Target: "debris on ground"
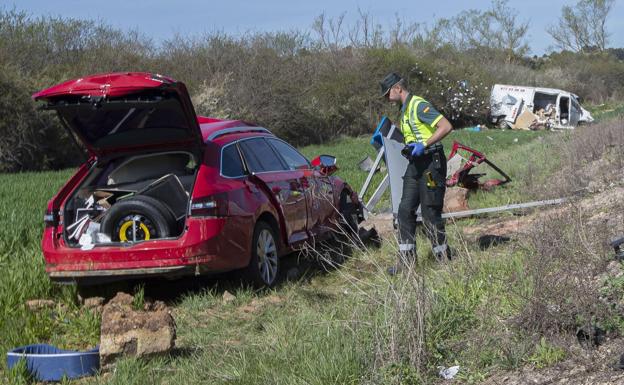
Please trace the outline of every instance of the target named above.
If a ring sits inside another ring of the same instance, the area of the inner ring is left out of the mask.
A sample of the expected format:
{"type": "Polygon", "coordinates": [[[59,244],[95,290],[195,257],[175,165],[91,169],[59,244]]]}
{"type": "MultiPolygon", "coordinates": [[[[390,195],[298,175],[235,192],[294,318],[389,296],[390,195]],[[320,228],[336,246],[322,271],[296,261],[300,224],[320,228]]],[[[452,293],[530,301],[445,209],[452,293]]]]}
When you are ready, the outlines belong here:
{"type": "Polygon", "coordinates": [[[624,260],[624,249],[623,251],[622,246],[624,243],[624,237],[619,237],[617,238],[612,240],[610,244],[612,248],[613,247],[615,255],[615,260],[620,262],[624,260]]]}
{"type": "Polygon", "coordinates": [[[467,199],[469,190],[467,188],[459,187],[449,187],[446,191],[444,198],[443,212],[447,213],[452,212],[456,212],[469,210],[468,201],[467,199]]]}
{"type": "Polygon", "coordinates": [[[448,368],[440,367],[442,366],[438,367],[440,376],[445,379],[453,379],[457,374],[459,372],[460,366],[453,366],[448,368]]]}
{"type": "Polygon", "coordinates": [[[123,356],[140,357],[152,356],[169,352],[174,348],[176,336],[176,329],[174,320],[168,307],[162,301],[146,302],[142,310],[135,310],[133,306],[134,298],[128,294],[120,292],[103,307],[102,316],[100,346],[100,365],[105,370],[114,366],[115,360],[123,356]]]}
{"type": "Polygon", "coordinates": [[[576,335],[578,341],[581,346],[586,349],[591,349],[599,346],[604,343],[606,338],[606,334],[605,330],[595,325],[589,325],[584,327],[578,328],[576,335]]]}
{"type": "Polygon", "coordinates": [[[226,290],[224,292],[222,296],[222,300],[223,304],[227,304],[232,302],[237,298],[233,294],[226,290]]]}
{"type": "Polygon", "coordinates": [[[462,129],[465,131],[474,132],[479,132],[483,130],[485,130],[488,128],[485,126],[483,126],[479,124],[475,125],[477,126],[466,127],[462,129]]]}
{"type": "Polygon", "coordinates": [[[379,214],[369,215],[366,221],[362,222],[361,225],[371,226],[375,228],[381,238],[390,239],[395,237],[395,232],[393,226],[393,213],[377,213],[379,214]]]}
{"type": "Polygon", "coordinates": [[[606,271],[609,277],[617,278],[621,277],[624,273],[622,270],[622,265],[620,261],[618,261],[620,260],[610,261],[606,268],[606,271]]]}
{"type": "Polygon", "coordinates": [[[538,121],[538,116],[528,110],[524,110],[517,118],[515,122],[511,126],[512,129],[523,130],[531,130],[531,127],[538,121]]]}
{"type": "Polygon", "coordinates": [[[262,308],[264,304],[256,299],[253,299],[249,304],[241,306],[238,310],[242,312],[243,313],[255,313],[259,312],[262,308]]]}
{"type": "Polygon", "coordinates": [[[96,313],[101,313],[103,309],[105,298],[103,297],[91,297],[85,299],[83,304],[84,308],[94,311],[96,313]]]}
{"type": "Polygon", "coordinates": [[[377,230],[373,225],[369,230],[364,227],[360,227],[358,230],[358,236],[364,246],[371,246],[377,248],[381,248],[381,239],[377,230]]]}
{"type": "Polygon", "coordinates": [[[622,354],[619,359],[617,364],[616,364],[615,368],[619,370],[624,370],[624,354],[622,354]]]}
{"type": "Polygon", "coordinates": [[[500,245],[511,241],[511,237],[498,235],[487,234],[480,236],[477,240],[480,250],[485,250],[491,247],[499,246],[500,245]]]}
{"type": "Polygon", "coordinates": [[[27,308],[31,311],[35,312],[44,309],[49,308],[53,308],[56,306],[56,302],[52,300],[46,299],[34,299],[32,300],[28,300],[25,304],[27,308]]]}

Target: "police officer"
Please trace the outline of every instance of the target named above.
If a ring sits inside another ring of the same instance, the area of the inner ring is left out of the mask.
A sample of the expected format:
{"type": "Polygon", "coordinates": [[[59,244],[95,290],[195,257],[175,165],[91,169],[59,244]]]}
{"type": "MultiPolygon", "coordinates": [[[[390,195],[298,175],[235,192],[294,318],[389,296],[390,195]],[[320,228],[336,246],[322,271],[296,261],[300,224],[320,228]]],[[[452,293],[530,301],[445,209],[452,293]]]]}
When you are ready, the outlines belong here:
{"type": "Polygon", "coordinates": [[[441,141],[453,128],[449,121],[427,101],[420,97],[412,94],[407,89],[404,81],[397,73],[390,73],[381,82],[381,92],[389,101],[402,104],[399,128],[403,135],[406,146],[403,152],[410,161],[403,178],[403,191],[398,213],[399,240],[400,262],[388,270],[392,274],[397,273],[403,265],[414,262],[416,257],[415,249],[416,211],[420,204],[421,213],[427,234],[432,244],[433,251],[437,260],[442,261],[451,258],[450,249],[447,244],[444,223],[441,217],[446,187],[446,160],[441,141]]]}

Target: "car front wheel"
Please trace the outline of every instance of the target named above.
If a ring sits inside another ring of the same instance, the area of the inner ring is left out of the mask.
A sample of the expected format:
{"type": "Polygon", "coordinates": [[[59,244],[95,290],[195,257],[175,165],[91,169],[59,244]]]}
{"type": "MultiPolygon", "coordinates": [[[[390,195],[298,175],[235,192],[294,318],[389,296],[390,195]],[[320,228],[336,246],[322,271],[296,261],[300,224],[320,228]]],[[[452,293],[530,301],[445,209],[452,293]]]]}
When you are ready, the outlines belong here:
{"type": "Polygon", "coordinates": [[[277,243],[277,238],[274,230],[270,225],[265,222],[258,222],[254,230],[252,241],[251,259],[249,264],[245,271],[245,277],[251,283],[257,286],[271,287],[276,283],[279,270],[279,261],[277,243]]]}

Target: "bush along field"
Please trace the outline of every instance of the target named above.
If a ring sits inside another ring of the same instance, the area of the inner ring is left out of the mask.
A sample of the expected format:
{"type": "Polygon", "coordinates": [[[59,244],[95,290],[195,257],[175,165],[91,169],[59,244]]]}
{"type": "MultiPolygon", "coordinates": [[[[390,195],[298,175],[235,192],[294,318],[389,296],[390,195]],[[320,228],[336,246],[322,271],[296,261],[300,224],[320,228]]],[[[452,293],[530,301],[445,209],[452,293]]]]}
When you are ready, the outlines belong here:
{"type": "Polygon", "coordinates": [[[583,105],[605,103],[597,109],[614,111],[612,105],[624,96],[624,51],[620,49],[598,49],[589,43],[579,52],[563,51],[537,57],[528,57],[528,28],[507,1],[494,1],[487,10],[472,10],[435,18],[425,25],[410,19],[398,20],[386,29],[371,14],[358,10],[356,15],[332,17],[322,14],[294,30],[269,32],[255,31],[232,35],[219,31],[207,31],[199,36],[175,34],[158,42],[136,31],[123,31],[101,21],[60,17],[37,16],[0,6],[0,114],[0,171],[7,172],[59,169],[75,166],[79,153],[69,147],[73,139],[48,112],[39,110],[30,97],[36,91],[64,81],[96,73],[146,71],[170,76],[187,84],[196,112],[208,116],[240,119],[261,124],[296,145],[321,144],[347,136],[366,134],[382,114],[396,114],[396,108],[379,97],[379,81],[391,70],[404,76],[410,89],[430,101],[457,126],[484,124],[492,85],[504,84],[560,88],[575,93],[584,99],[583,105]],[[353,16],[358,20],[351,27],[345,23],[353,16]]]}
{"type": "MultiPolygon", "coordinates": [[[[418,260],[398,277],[387,276],[385,268],[394,263],[398,248],[392,231],[385,231],[381,249],[373,249],[353,241],[352,250],[344,265],[336,267],[314,261],[323,258],[310,248],[304,256],[291,256],[286,263],[295,272],[274,290],[256,291],[241,287],[229,277],[135,286],[133,295],[164,299],[172,309],[177,328],[176,350],[167,355],[149,359],[121,358],[114,371],[72,382],[82,384],[176,384],[181,382],[215,384],[434,384],[442,381],[439,368],[459,367],[455,383],[507,383],[518,384],[566,379],[571,383],[610,383],[624,378],[611,367],[622,352],[624,272],[620,263],[614,261],[608,240],[624,232],[624,185],[621,174],[624,135],[620,118],[613,118],[563,133],[499,131],[453,132],[446,145],[454,139],[482,151],[511,176],[513,182],[487,193],[476,192],[468,201],[473,208],[555,197],[568,197],[565,205],[512,214],[508,213],[447,222],[449,237],[458,257],[445,265],[434,262],[423,234],[418,235],[418,260]],[[597,339],[597,330],[604,331],[606,338],[597,339]],[[235,297],[224,301],[225,290],[235,297]]],[[[79,304],[74,287],[51,285],[45,274],[39,244],[45,204],[72,171],[0,175],[0,263],[3,273],[0,283],[0,352],[29,343],[50,343],[62,348],[85,349],[99,343],[99,315],[79,304]],[[30,299],[52,299],[48,306],[25,306],[30,299]]],[[[301,149],[309,157],[327,153],[337,156],[341,175],[358,190],[367,175],[356,166],[365,155],[375,156],[367,137],[343,138],[325,146],[312,146],[301,149]]],[[[2,359],[0,383],[31,384],[23,369],[8,371],[2,359]]]]}

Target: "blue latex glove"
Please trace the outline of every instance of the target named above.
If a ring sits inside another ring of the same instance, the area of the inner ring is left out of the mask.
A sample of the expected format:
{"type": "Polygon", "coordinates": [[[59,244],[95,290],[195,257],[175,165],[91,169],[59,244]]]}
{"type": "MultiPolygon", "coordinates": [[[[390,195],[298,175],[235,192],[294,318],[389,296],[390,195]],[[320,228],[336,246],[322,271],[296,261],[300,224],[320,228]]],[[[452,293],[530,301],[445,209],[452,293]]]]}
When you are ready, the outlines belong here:
{"type": "Polygon", "coordinates": [[[411,155],[414,157],[419,157],[423,155],[425,150],[425,148],[424,144],[418,142],[416,143],[411,143],[408,145],[411,149],[411,155]]]}

